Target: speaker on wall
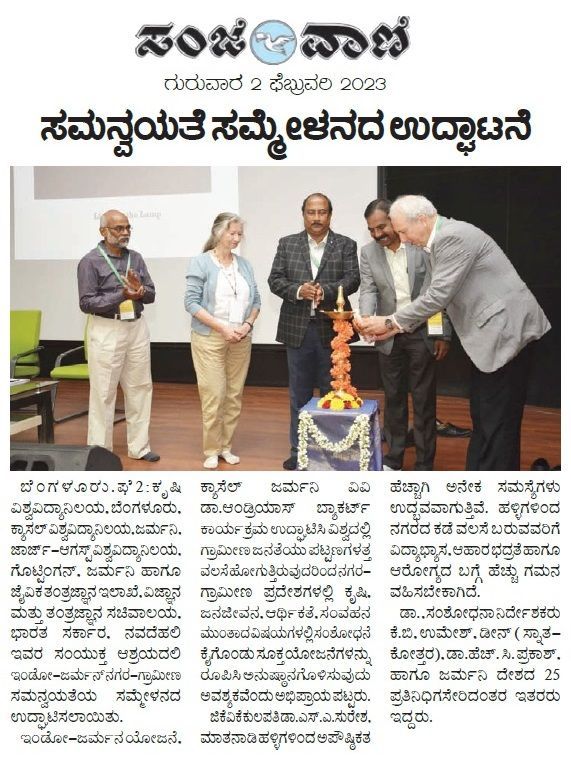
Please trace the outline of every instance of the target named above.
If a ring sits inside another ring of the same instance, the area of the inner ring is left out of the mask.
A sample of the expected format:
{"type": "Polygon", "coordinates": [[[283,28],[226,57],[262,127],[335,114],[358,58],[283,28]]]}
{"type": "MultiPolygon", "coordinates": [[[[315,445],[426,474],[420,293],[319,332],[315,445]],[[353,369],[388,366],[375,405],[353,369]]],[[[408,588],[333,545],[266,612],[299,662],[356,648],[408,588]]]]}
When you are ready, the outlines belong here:
{"type": "Polygon", "coordinates": [[[22,443],[18,444],[11,444],[10,457],[10,470],[17,471],[54,471],[59,470],[82,471],[119,471],[123,469],[120,458],[107,449],[97,446],[78,447],[74,446],[34,443],[22,443]]]}

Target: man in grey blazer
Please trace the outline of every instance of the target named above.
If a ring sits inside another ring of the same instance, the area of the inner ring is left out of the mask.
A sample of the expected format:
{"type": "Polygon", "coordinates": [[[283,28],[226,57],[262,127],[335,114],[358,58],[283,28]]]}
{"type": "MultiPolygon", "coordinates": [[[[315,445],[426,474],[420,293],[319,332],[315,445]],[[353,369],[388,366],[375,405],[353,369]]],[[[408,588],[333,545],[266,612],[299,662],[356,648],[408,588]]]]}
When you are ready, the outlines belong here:
{"type": "Polygon", "coordinates": [[[427,290],[407,307],[388,316],[378,316],[359,322],[359,330],[383,339],[401,332],[410,332],[418,323],[437,311],[446,308],[455,330],[473,365],[470,401],[473,432],[468,450],[466,470],[516,470],[520,468],[520,434],[530,361],[531,344],[551,329],[548,320],[534,297],[499,246],[485,233],[471,224],[439,216],[432,202],[421,196],[404,196],[393,202],[390,213],[392,224],[402,240],[424,247],[429,254],[433,277],[427,290]]]}
{"type": "MultiPolygon", "coordinates": [[[[384,434],[389,448],[382,463],[385,470],[402,470],[408,429],[408,392],[410,387],[413,404],[413,428],[416,453],[415,470],[432,470],[436,448],[436,374],[435,361],[444,358],[448,352],[451,330],[449,319],[443,314],[437,335],[429,335],[425,321],[410,333],[402,333],[378,342],[381,377],[384,391],[384,434]]],[[[402,243],[389,218],[390,202],[386,199],[375,199],[366,208],[364,214],[369,232],[373,240],[362,248],[360,261],[361,277],[359,310],[362,316],[378,314],[387,315],[405,307],[426,290],[430,280],[430,268],[427,255],[421,247],[402,243]]]]}
{"type": "Polygon", "coordinates": [[[331,320],[320,313],[320,309],[333,310],[336,302],[338,287],[342,285],[345,298],[357,290],[360,282],[356,243],[351,238],[334,233],[330,228],[332,209],[330,198],[320,193],[314,193],[307,197],[302,204],[304,231],[280,239],[268,281],[270,290],[282,299],[276,340],[286,345],[289,381],[290,407],[290,455],[283,463],[284,469],[295,470],[297,465],[299,410],[311,399],[315,387],[319,388],[321,395],[325,395],[331,388],[330,368],[331,340],[334,336],[331,320]]]}

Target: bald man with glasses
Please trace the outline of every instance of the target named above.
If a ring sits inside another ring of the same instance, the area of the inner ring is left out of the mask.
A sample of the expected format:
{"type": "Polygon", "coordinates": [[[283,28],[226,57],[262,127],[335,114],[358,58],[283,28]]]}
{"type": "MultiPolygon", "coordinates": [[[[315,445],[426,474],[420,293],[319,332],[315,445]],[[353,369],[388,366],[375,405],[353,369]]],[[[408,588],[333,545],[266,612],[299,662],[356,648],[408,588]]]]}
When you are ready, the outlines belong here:
{"type": "Polygon", "coordinates": [[[79,308],[89,316],[87,336],[90,389],[88,428],[88,445],[97,445],[113,450],[113,428],[117,387],[120,383],[124,395],[127,430],[128,457],[156,463],[160,457],[150,449],[149,430],[152,395],[149,330],[143,316],[144,305],[155,301],[155,288],[142,257],[139,253],[128,248],[132,228],[126,215],[118,210],[109,210],[100,217],[101,241],[80,260],[78,267],[79,308]]]}

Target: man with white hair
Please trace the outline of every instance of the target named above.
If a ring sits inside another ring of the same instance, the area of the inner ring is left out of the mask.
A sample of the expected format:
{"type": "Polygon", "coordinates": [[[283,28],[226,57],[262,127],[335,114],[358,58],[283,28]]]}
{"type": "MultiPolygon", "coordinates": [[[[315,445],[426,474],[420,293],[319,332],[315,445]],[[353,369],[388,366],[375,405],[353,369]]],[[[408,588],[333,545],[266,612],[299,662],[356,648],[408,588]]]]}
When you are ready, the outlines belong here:
{"type": "MultiPolygon", "coordinates": [[[[414,470],[432,470],[436,451],[437,430],[436,409],[436,363],[447,355],[451,334],[450,320],[442,313],[437,335],[429,334],[427,322],[421,323],[414,332],[400,334],[377,343],[380,372],[384,395],[384,435],[388,448],[383,459],[383,470],[401,470],[408,439],[408,422],[409,418],[408,395],[410,389],[413,406],[413,433],[416,457],[414,470]]],[[[422,248],[402,243],[389,218],[391,204],[388,199],[378,198],[367,204],[364,214],[372,241],[362,248],[360,264],[361,277],[359,311],[362,316],[391,312],[406,306],[428,287],[430,280],[430,269],[427,256],[422,248]]]]}
{"type": "Polygon", "coordinates": [[[426,291],[407,306],[390,316],[377,316],[358,320],[357,327],[361,333],[383,339],[401,332],[411,332],[421,322],[445,308],[457,334],[473,365],[470,395],[470,409],[473,425],[473,432],[467,454],[466,470],[516,470],[520,468],[520,434],[530,361],[531,343],[544,335],[551,328],[548,320],[534,297],[500,247],[485,233],[471,224],[439,216],[432,202],[422,196],[402,196],[390,208],[391,224],[402,240],[423,247],[429,254],[432,270],[432,280],[426,291]]]}
{"type": "Polygon", "coordinates": [[[81,259],[78,266],[78,285],[80,309],[88,315],[87,345],[90,383],[88,427],[88,445],[100,445],[112,451],[115,404],[118,384],[123,388],[129,457],[155,463],[161,457],[150,449],[149,436],[152,390],[149,331],[143,316],[144,305],[155,301],[155,288],[142,257],[138,252],[127,248],[132,230],[128,217],[118,210],[109,210],[100,217],[101,242],[81,259]]]}

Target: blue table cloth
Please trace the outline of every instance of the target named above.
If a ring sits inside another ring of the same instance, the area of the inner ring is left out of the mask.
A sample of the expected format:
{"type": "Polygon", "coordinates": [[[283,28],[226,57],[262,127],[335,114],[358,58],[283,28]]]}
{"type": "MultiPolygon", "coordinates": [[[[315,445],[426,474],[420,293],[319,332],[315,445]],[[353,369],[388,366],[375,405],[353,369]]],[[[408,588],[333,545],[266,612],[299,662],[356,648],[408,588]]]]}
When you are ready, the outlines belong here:
{"type": "Polygon", "coordinates": [[[312,398],[310,402],[303,407],[300,413],[299,436],[298,469],[350,471],[381,471],[382,467],[381,432],[379,422],[377,401],[366,399],[360,409],[346,409],[339,411],[317,408],[318,398],[312,398]]]}

